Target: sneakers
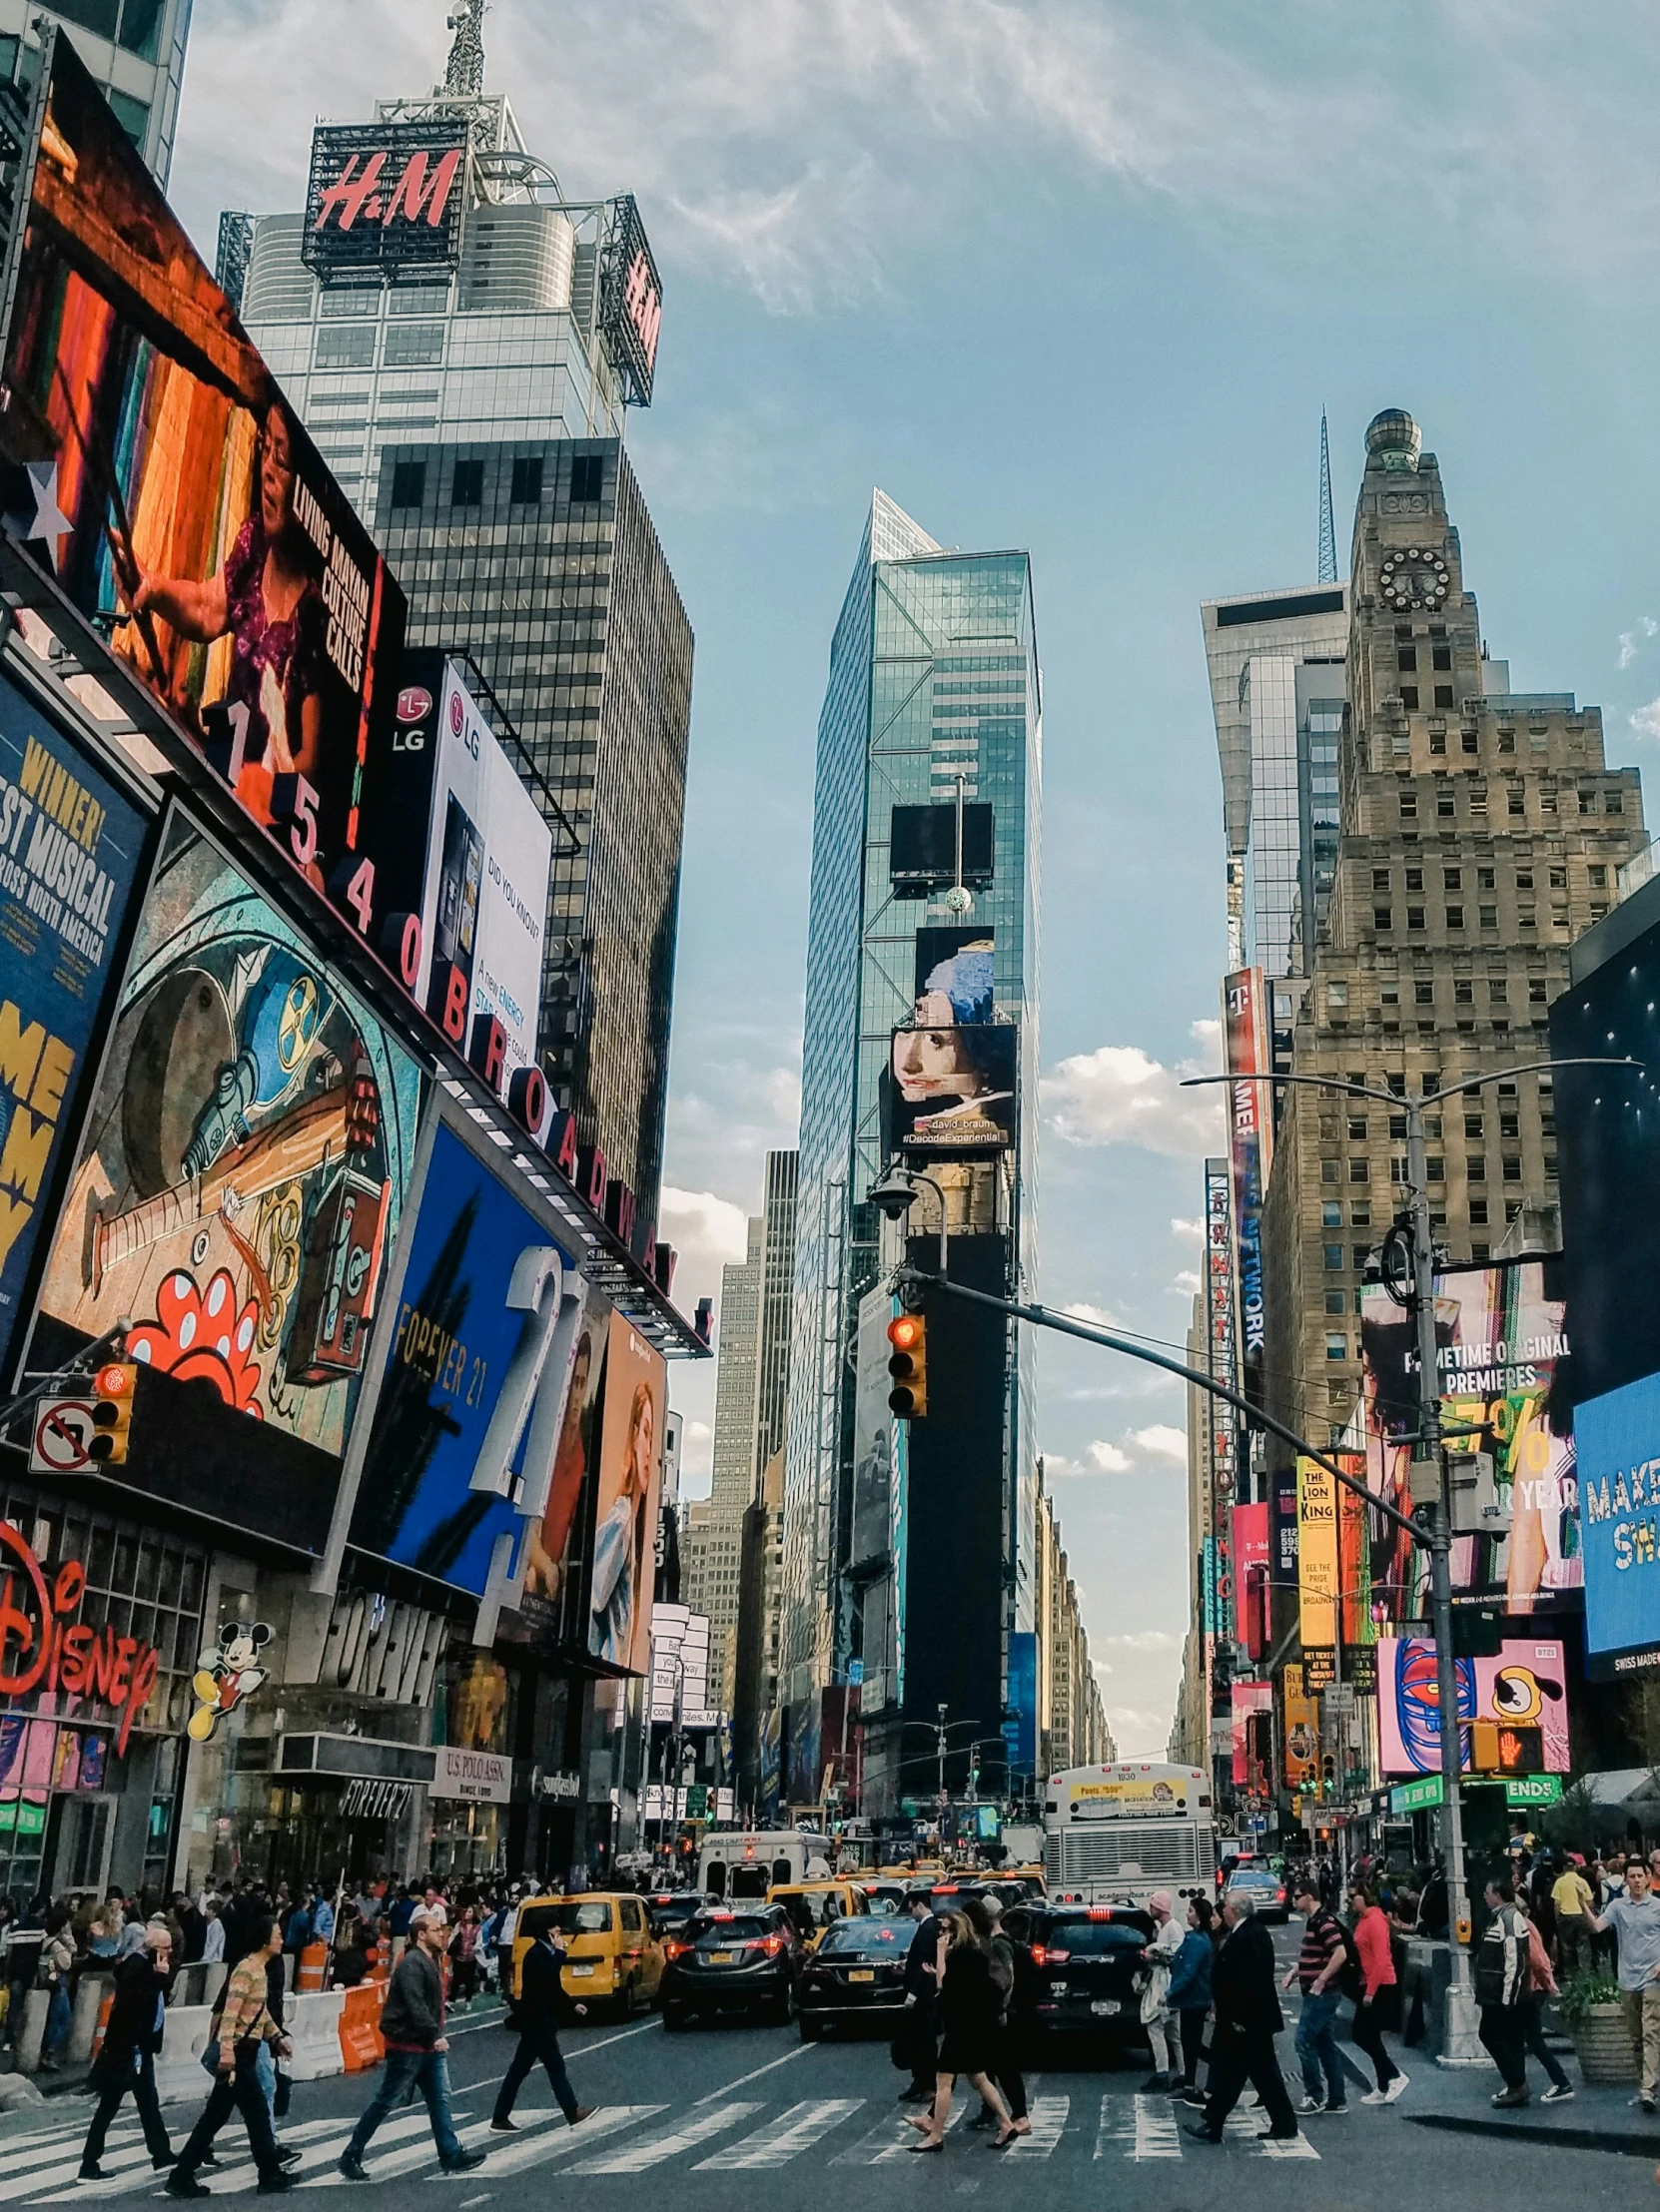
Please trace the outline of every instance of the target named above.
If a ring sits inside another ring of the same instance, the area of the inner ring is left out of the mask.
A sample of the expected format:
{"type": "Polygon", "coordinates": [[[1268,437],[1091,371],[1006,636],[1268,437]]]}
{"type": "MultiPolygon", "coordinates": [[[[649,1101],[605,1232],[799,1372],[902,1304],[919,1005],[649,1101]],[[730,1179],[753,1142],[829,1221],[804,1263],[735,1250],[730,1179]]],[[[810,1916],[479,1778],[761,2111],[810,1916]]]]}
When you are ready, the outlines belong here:
{"type": "Polygon", "coordinates": [[[1553,2103],[1572,2100],[1575,2093],[1571,2086],[1564,2082],[1557,2084],[1552,2084],[1543,2094],[1541,2101],[1545,2103],[1553,2103]]]}
{"type": "Polygon", "coordinates": [[[176,2169],[165,2185],[165,2194],[180,2198],[206,2198],[212,2193],[192,2174],[183,2174],[176,2169]]]}
{"type": "Polygon", "coordinates": [[[594,2115],[598,2107],[578,2104],[575,2112],[569,2119],[569,2125],[574,2126],[594,2115]]]}
{"type": "Polygon", "coordinates": [[[263,2194],[283,2193],[297,2186],[292,2174],[280,2168],[259,2181],[256,2193],[263,2194]]]}
{"type": "Polygon", "coordinates": [[[489,2124],[490,2132],[498,2134],[515,2134],[520,2132],[516,2124],[510,2117],[502,2118],[492,2118],[489,2124]]]}
{"type": "Polygon", "coordinates": [[[1190,2125],[1184,2131],[1191,2137],[1214,2145],[1222,2143],[1223,2137],[1219,2134],[1214,2134],[1208,2126],[1190,2125]]]}
{"type": "Polygon", "coordinates": [[[1310,2116],[1324,2113],[1326,2107],[1324,2099],[1306,2094],[1300,2101],[1296,2109],[1301,2114],[1310,2116]]]}
{"type": "Polygon", "coordinates": [[[1493,2107],[1499,2109],[1523,2109],[1530,2103],[1530,2096],[1526,2087],[1518,2089],[1506,2089],[1493,2096],[1490,2101],[1493,2107]]]}
{"type": "Polygon", "coordinates": [[[486,2156],[483,2151],[462,2149],[454,2159],[440,2162],[442,2171],[448,2174],[460,2174],[474,2170],[486,2163],[486,2156]]]}
{"type": "Polygon", "coordinates": [[[1389,2101],[1386,2092],[1374,2088],[1362,2095],[1360,2102],[1364,2105],[1370,2107],[1382,2106],[1389,2101]]]}
{"type": "Polygon", "coordinates": [[[346,2180],[354,2182],[367,2182],[370,2178],[361,2158],[349,2151],[341,2155],[338,2164],[338,2170],[346,2180]]]}
{"type": "Polygon", "coordinates": [[[1656,2109],[1656,2102],[1654,2097],[1642,2092],[1635,2101],[1641,2110],[1652,2115],[1656,2109]]]}
{"type": "Polygon", "coordinates": [[[78,2172],[77,2179],[84,2182],[99,2181],[107,2178],[103,2170],[97,2162],[83,2162],[78,2172]]]}
{"type": "Polygon", "coordinates": [[[1265,2141],[1281,2141],[1296,2140],[1300,2138],[1300,2130],[1294,2127],[1288,2131],[1270,2127],[1259,2132],[1258,2139],[1265,2141]]]}
{"type": "Polygon", "coordinates": [[[1409,2085],[1410,2077],[1403,2071],[1397,2070],[1384,2094],[1384,2101],[1391,2104],[1401,2096],[1409,2085]]]}
{"type": "Polygon", "coordinates": [[[1333,2103],[1327,2103],[1313,2106],[1313,2113],[1318,2116],[1335,2117],[1346,2116],[1349,2109],[1346,2100],[1333,2103]]]}

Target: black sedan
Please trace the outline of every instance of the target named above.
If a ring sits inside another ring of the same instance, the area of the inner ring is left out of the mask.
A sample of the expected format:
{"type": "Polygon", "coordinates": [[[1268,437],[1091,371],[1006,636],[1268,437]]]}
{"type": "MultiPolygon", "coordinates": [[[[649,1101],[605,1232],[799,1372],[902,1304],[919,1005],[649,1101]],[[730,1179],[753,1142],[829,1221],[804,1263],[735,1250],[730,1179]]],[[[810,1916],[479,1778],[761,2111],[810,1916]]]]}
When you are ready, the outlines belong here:
{"type": "Polygon", "coordinates": [[[707,1912],[716,1901],[701,1892],[692,1890],[650,1892],[644,1899],[653,1934],[661,1938],[678,1933],[687,1921],[696,1915],[707,1912]]]}
{"type": "Polygon", "coordinates": [[[1002,1926],[1015,1945],[1016,1974],[1011,2021],[1025,2031],[1065,2031],[1098,2035],[1118,2044],[1146,2041],[1140,2017],[1141,1993],[1146,1970],[1141,1953],[1157,1931],[1150,1914],[1128,1906],[1032,1906],[1016,1908],[1005,1915],[1002,1926]]]}
{"type": "Polygon", "coordinates": [[[695,2018],[711,2019],[722,2013],[759,2013],[774,2024],[786,2024],[792,2015],[803,1952],[800,1939],[787,1914],[780,1907],[758,1904],[736,1908],[708,1905],[665,1938],[660,2000],[664,2029],[678,2031],[695,2018]]]}
{"type": "Polygon", "coordinates": [[[872,2020],[890,2024],[905,2008],[904,1965],[919,1922],[886,1914],[849,1916],[829,1926],[818,1949],[803,1965],[797,1992],[799,2031],[803,2041],[815,2040],[832,2027],[872,2020]]]}

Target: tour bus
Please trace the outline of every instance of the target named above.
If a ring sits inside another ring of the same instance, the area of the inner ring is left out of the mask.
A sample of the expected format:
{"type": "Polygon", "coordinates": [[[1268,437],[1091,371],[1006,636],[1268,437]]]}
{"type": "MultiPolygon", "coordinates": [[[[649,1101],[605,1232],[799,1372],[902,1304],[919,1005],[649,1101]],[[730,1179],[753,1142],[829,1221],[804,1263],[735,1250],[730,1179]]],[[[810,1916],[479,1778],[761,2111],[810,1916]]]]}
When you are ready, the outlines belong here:
{"type": "Polygon", "coordinates": [[[830,1876],[833,1846],[829,1836],[802,1829],[764,1832],[736,1831],[705,1833],[700,1849],[697,1886],[703,1893],[718,1899],[764,1899],[770,1887],[830,1876]]]}
{"type": "Polygon", "coordinates": [[[1211,1778],[1199,1770],[1169,1764],[1133,1762],[1068,1770],[1048,1779],[1045,1808],[1045,1873],[1050,1902],[1145,1904],[1155,1890],[1166,1889],[1179,1901],[1198,1893],[1213,1894],[1217,1866],[1211,1778]]]}

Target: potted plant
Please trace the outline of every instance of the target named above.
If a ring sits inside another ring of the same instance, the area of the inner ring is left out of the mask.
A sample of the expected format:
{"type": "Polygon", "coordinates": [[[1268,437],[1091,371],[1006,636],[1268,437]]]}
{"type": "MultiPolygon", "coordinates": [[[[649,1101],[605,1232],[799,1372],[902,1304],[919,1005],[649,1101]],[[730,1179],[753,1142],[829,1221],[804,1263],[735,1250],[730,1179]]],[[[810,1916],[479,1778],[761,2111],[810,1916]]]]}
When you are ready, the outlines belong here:
{"type": "Polygon", "coordinates": [[[1593,1969],[1576,1974],[1564,1984],[1555,2005],[1571,2036],[1586,2084],[1623,2085],[1638,2080],[1638,2066],[1625,2019],[1618,1982],[1604,1972],[1593,1969]]]}

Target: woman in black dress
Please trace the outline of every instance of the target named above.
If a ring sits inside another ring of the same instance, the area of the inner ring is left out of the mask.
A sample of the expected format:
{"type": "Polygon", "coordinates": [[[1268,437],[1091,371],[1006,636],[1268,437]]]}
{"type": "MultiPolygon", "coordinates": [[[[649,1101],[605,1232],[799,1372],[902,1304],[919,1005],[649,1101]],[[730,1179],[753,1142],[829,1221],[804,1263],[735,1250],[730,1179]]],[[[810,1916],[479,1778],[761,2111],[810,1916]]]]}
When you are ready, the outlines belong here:
{"type": "Polygon", "coordinates": [[[1018,2137],[1002,2094],[991,2074],[999,2056],[999,2029],[1003,2000],[990,1951],[975,1940],[971,1925],[963,1914],[951,1914],[946,1918],[949,1940],[939,2006],[944,2035],[937,2068],[935,2100],[928,2114],[905,2116],[923,2139],[911,2148],[915,2153],[941,2152],[957,2075],[962,2073],[996,2117],[999,2129],[992,2147],[1003,2150],[1018,2137]]]}

